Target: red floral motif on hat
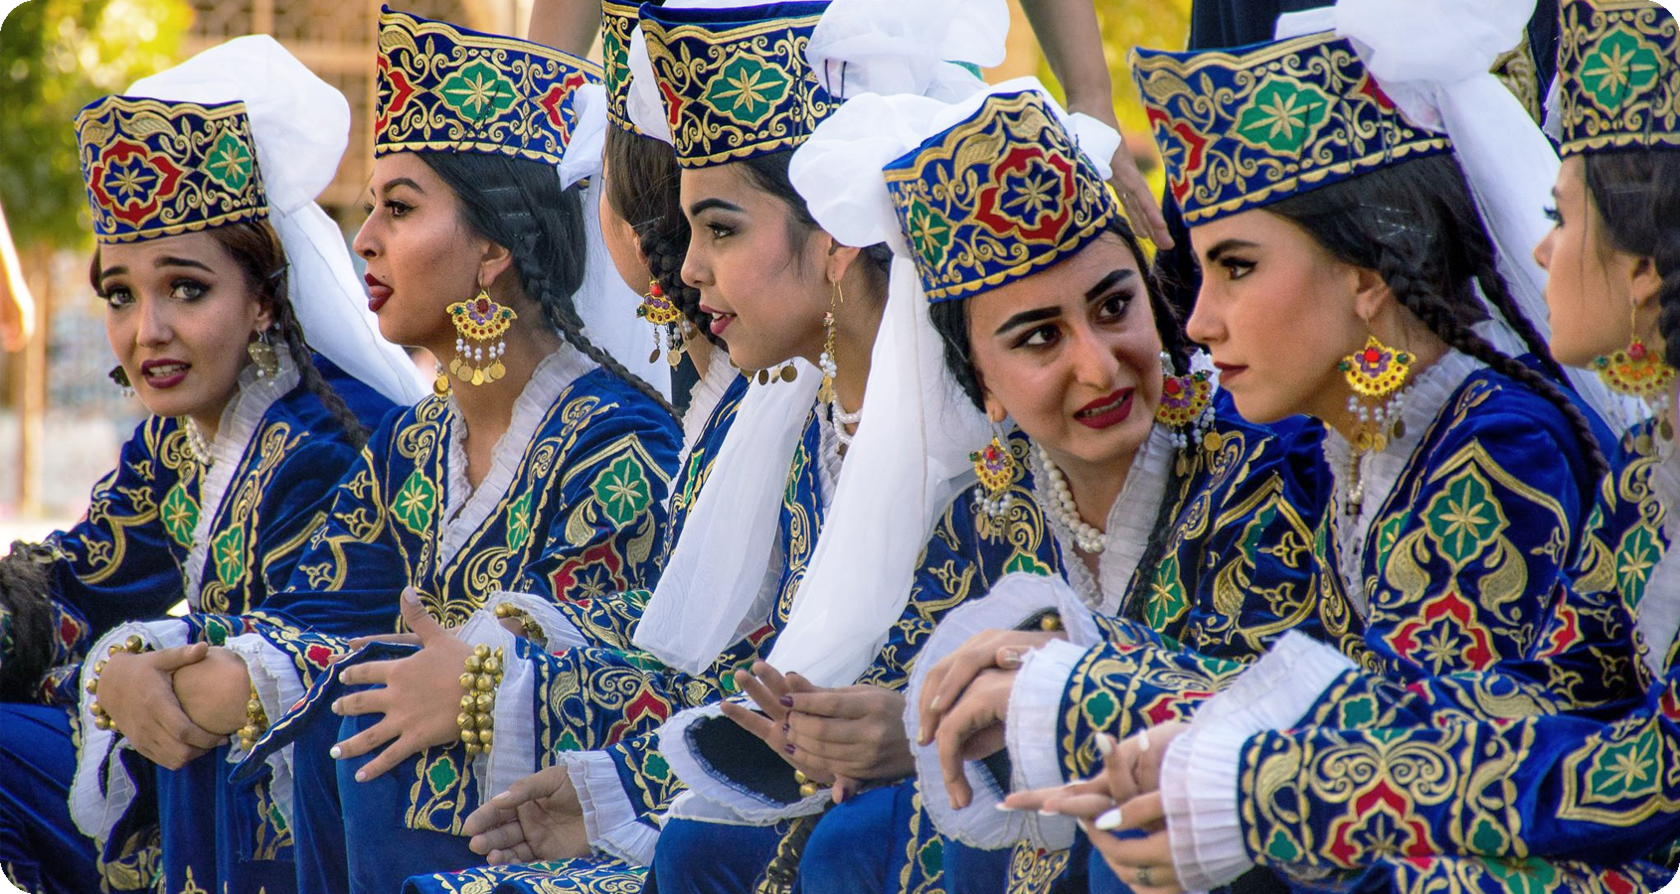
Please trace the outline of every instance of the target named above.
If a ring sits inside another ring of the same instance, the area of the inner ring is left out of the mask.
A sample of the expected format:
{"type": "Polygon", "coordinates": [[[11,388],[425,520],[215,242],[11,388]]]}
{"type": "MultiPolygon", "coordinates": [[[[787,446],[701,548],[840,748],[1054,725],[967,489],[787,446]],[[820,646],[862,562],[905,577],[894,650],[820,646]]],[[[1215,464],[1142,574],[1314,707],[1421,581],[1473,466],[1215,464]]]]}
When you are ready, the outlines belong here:
{"type": "Polygon", "coordinates": [[[377,61],[377,83],[381,86],[376,118],[376,133],[384,131],[391,117],[400,113],[408,101],[416,92],[415,86],[409,83],[404,72],[400,69],[392,69],[388,57],[382,56],[377,61]]]}
{"type": "Polygon", "coordinates": [[[993,169],[992,181],[980,191],[974,218],[980,223],[1000,236],[1014,234],[1026,240],[1052,240],[1062,232],[1068,224],[1076,188],[1073,162],[1062,155],[1047,153],[1039,146],[1014,146],[993,169]]]}
{"type": "Polygon", "coordinates": [[[569,127],[563,115],[564,106],[567,99],[589,82],[582,73],[571,73],[558,83],[551,85],[538,102],[546,113],[551,124],[560,130],[562,141],[570,139],[569,127]]]}
{"type": "Polygon", "coordinates": [[[1174,164],[1168,166],[1169,173],[1177,166],[1176,176],[1169,177],[1169,186],[1176,200],[1182,203],[1191,190],[1191,177],[1205,165],[1209,137],[1199,133],[1185,121],[1174,122],[1164,110],[1151,106],[1146,113],[1153,129],[1158,132],[1164,130],[1177,137],[1178,142],[1159,138],[1156,141],[1164,155],[1183,157],[1170,159],[1174,164]]]}
{"type": "Polygon", "coordinates": [[[90,173],[90,188],[98,204],[127,225],[138,228],[157,213],[163,202],[174,195],[185,172],[166,156],[155,152],[141,144],[119,138],[102,150],[90,173]]]}

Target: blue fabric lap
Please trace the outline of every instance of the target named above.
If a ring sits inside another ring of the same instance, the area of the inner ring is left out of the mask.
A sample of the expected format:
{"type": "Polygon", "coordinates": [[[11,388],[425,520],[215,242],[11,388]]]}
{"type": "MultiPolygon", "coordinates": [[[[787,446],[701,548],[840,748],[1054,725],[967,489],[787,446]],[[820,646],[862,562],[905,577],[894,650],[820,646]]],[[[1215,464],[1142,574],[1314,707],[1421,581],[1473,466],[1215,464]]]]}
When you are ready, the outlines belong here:
{"type": "Polygon", "coordinates": [[[76,768],[68,711],[61,707],[0,703],[0,804],[0,866],[19,887],[42,894],[73,894],[100,890],[94,843],[79,833],[68,812],[68,790],[76,768]]]}
{"type": "MultiPolygon", "coordinates": [[[[885,892],[889,890],[889,880],[896,879],[905,862],[914,807],[915,786],[911,781],[899,785],[872,789],[833,807],[818,825],[808,841],[800,866],[800,877],[804,894],[851,894],[855,892],[885,892]]],[[[896,882],[890,890],[897,890],[896,882]]]]}
{"type": "Polygon", "coordinates": [[[655,853],[654,872],[660,894],[733,894],[750,891],[773,857],[785,830],[784,826],[747,826],[673,819],[664,824],[655,853]]]}

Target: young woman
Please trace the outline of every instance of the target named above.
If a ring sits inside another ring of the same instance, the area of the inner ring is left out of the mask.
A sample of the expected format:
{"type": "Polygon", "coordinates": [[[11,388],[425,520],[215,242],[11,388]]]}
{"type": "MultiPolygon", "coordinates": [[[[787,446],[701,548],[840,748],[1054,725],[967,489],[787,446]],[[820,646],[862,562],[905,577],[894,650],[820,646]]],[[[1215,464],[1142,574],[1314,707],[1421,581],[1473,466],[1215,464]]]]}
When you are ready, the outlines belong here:
{"type": "Polygon", "coordinates": [[[226,774],[227,735],[194,710],[190,694],[210,672],[205,649],[245,631],[286,581],[371,424],[419,393],[405,357],[374,331],[337,230],[311,200],[335,171],[345,142],[321,136],[350,117],[345,99],[265,36],[232,41],[84,109],[76,123],[98,248],[89,269],[92,286],[107,304],[107,331],[119,364],[111,377],[135,392],[151,414],[123,449],[118,469],[95,489],[86,521],[10,558],[35,574],[6,588],[8,640],[3,661],[7,697],[34,703],[0,705],[0,753],[6,755],[2,860],[19,884],[44,892],[210,884],[231,869],[263,879],[289,851],[289,837],[261,826],[263,804],[242,798],[214,817],[202,812],[226,774]],[[80,771],[69,717],[81,702],[80,771]],[[183,598],[191,610],[179,620],[163,616],[183,598]]]}
{"type": "MultiPolygon", "coordinates": [[[[860,250],[838,246],[809,221],[786,179],[787,154],[829,106],[814,82],[802,77],[757,129],[734,129],[728,138],[709,136],[704,123],[726,121],[722,106],[707,106],[703,85],[680,83],[676,138],[683,206],[695,234],[682,269],[738,365],[759,371],[797,358],[832,359],[827,377],[807,363],[764,371],[724,427],[715,412],[687,467],[706,469],[678,486],[696,493],[654,593],[625,586],[591,587],[558,604],[503,594],[522,613],[534,638],[515,641],[486,610],[449,641],[501,650],[494,700],[479,700],[473,746],[494,743],[485,755],[459,744],[403,760],[392,773],[389,755],[369,759],[362,743],[379,735],[377,716],[363,716],[362,695],[318,684],[309,700],[350,715],[341,732],[338,789],[346,820],[327,835],[315,835],[322,890],[394,890],[407,875],[477,862],[460,834],[465,816],[494,793],[554,762],[562,750],[586,781],[581,804],[595,807],[614,794],[625,811],[592,828],[608,852],[634,854],[641,828],[607,753],[592,751],[650,729],[686,700],[714,698],[726,676],[784,616],[821,521],[838,470],[841,439],[852,435],[829,403],[859,407],[886,284],[882,270],[860,250]],[[483,785],[461,771],[446,798],[420,776],[439,763],[482,768],[483,785]],[[782,607],[752,605],[768,580],[782,607]],[[763,475],[777,467],[789,470],[785,477],[763,475]],[[816,394],[825,380],[835,396],[816,394]]],[[[715,21],[709,12],[648,11],[643,28],[691,51],[698,46],[728,47],[742,63],[754,59],[752,34],[773,31],[796,41],[809,33],[819,6],[794,4],[732,11],[715,21]]],[[[458,707],[431,699],[417,723],[455,726],[458,707]]],[[[625,778],[656,788],[670,782],[652,763],[628,763],[625,778]]],[[[454,656],[452,674],[459,677],[463,659],[454,656]]],[[[436,639],[423,635],[423,657],[436,639]]],[[[346,683],[368,682],[344,671],[346,683]]]]}
{"type": "Polygon", "coordinates": [[[1640,706],[1607,712],[1605,717],[1545,716],[1495,722],[1450,700],[1374,687],[1343,662],[1283,643],[1177,738],[1160,737],[1146,753],[1124,742],[1109,761],[1113,785],[1094,786],[1072,810],[1086,812],[1132,798],[1120,810],[1125,826],[1165,829],[1130,843],[1093,833],[1121,881],[1169,891],[1213,885],[1257,860],[1308,886],[1314,878],[1353,888],[1508,890],[1515,884],[1543,885],[1548,890],[1655,890],[1673,875],[1670,845],[1680,833],[1672,778],[1663,770],[1675,730],[1675,606],[1668,522],[1678,497],[1672,425],[1680,268],[1680,120],[1668,105],[1680,27],[1656,4],[1565,0],[1559,62],[1563,161],[1554,192],[1556,225],[1534,252],[1551,274],[1546,292],[1559,360],[1598,369],[1626,393],[1651,401],[1656,416],[1629,429],[1622,442],[1630,461],[1602,487],[1595,525],[1586,533],[1592,560],[1575,585],[1636,607],[1645,661],[1657,677],[1640,706]],[[1235,769],[1230,833],[1216,834],[1206,809],[1220,801],[1205,782],[1235,769]],[[1627,56],[1631,38],[1651,77],[1617,84],[1602,77],[1607,61],[1627,56]],[[1270,694],[1259,681],[1291,666],[1304,671],[1270,694]],[[1363,705],[1360,711],[1327,712],[1335,702],[1363,705]]]}

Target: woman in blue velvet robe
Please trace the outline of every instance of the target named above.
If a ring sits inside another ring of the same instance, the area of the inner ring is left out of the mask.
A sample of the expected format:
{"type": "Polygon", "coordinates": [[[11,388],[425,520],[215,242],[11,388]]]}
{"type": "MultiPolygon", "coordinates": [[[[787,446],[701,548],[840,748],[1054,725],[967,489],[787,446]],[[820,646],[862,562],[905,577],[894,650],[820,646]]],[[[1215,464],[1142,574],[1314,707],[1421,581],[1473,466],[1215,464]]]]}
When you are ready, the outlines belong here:
{"type": "MultiPolygon", "coordinates": [[[[323,188],[343,144],[298,148],[285,115],[288,102],[313,102],[319,114],[349,116],[345,100],[265,37],[217,49],[86,108],[77,123],[99,251],[92,267],[93,288],[108,303],[107,328],[120,365],[113,378],[129,383],[152,414],[123,446],[117,468],[95,487],[83,522],[7,559],[35,572],[31,590],[8,592],[0,659],[9,702],[0,706],[0,750],[5,762],[0,814],[0,859],[17,883],[41,891],[138,890],[174,880],[173,891],[217,877],[217,836],[201,833],[160,852],[158,787],[226,771],[224,739],[178,690],[207,667],[200,642],[221,643],[249,629],[252,617],[284,585],[372,424],[419,391],[406,356],[377,336],[349,270],[337,231],[313,204],[292,199],[323,188]],[[227,54],[271,63],[264,85],[243,83],[239,102],[200,105],[208,81],[225,96],[227,54]],[[106,789],[125,787],[123,809],[89,811],[106,789]],[[110,188],[124,171],[141,177],[130,193],[110,188]],[[109,652],[125,642],[154,653],[109,652]],[[185,615],[166,619],[166,610],[185,600],[185,615]],[[228,335],[250,326],[250,343],[228,335]]],[[[262,863],[287,847],[287,837],[270,835],[242,857],[262,863]]],[[[225,815],[258,816],[264,805],[242,800],[225,815]]]]}

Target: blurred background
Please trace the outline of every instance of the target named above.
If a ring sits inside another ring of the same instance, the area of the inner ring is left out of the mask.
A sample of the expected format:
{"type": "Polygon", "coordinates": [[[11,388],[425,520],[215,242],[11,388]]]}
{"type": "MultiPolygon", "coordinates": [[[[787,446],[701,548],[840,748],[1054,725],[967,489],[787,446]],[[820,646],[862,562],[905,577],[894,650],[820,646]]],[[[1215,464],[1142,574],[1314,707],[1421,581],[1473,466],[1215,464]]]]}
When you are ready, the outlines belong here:
{"type": "MultiPolygon", "coordinates": [[[[104,333],[103,307],[87,281],[92,243],[71,121],[81,106],[225,40],[250,33],[269,33],[348,98],[354,111],[350,147],[337,176],[319,200],[350,237],[361,220],[359,196],[371,171],[373,78],[378,0],[27,0],[0,23],[0,250],[0,549],[17,537],[34,540],[81,517],[92,485],[115,465],[119,446],[144,415],[139,402],[124,398],[106,373],[115,364],[104,333]]],[[[1155,151],[1125,69],[1125,54],[1134,46],[1183,47],[1188,30],[1190,0],[1094,0],[1115,88],[1114,99],[1126,140],[1159,187],[1155,151]]],[[[399,8],[484,31],[524,35],[531,0],[395,0],[399,8]]],[[[1054,84],[1024,17],[1011,0],[1013,21],[1007,60],[986,75],[992,81],[1032,74],[1054,84]]]]}

